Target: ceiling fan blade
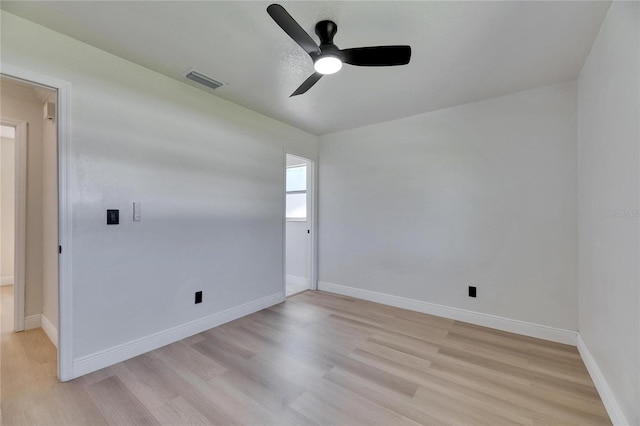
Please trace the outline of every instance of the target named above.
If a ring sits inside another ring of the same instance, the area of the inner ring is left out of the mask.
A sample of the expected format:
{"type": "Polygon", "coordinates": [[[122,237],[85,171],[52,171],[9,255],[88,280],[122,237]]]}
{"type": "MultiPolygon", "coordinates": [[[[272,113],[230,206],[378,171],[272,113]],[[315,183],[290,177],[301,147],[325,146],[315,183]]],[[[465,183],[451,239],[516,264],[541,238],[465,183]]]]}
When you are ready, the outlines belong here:
{"type": "Polygon", "coordinates": [[[313,74],[298,87],[298,89],[289,96],[291,97],[296,96],[302,94],[306,92],[315,84],[316,84],[323,75],[324,74],[318,73],[317,72],[313,74]]]}
{"type": "Polygon", "coordinates": [[[279,26],[299,45],[309,54],[316,53],[320,53],[320,49],[316,43],[302,28],[280,4],[271,4],[267,9],[268,13],[279,26]]]}
{"type": "Polygon", "coordinates": [[[409,63],[411,55],[411,46],[401,45],[403,46],[387,46],[365,47],[346,49],[341,50],[342,60],[346,63],[358,66],[387,66],[404,65],[409,63]]]}

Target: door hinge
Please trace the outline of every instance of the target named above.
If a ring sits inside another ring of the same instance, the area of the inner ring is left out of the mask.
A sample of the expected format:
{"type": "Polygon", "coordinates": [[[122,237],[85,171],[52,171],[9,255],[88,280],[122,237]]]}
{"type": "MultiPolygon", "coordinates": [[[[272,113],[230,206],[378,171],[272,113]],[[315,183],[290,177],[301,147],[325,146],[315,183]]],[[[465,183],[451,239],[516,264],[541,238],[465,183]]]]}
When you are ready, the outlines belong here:
{"type": "Polygon", "coordinates": [[[59,254],[63,253],[62,252],[62,248],[59,244],[58,249],[59,254]]]}

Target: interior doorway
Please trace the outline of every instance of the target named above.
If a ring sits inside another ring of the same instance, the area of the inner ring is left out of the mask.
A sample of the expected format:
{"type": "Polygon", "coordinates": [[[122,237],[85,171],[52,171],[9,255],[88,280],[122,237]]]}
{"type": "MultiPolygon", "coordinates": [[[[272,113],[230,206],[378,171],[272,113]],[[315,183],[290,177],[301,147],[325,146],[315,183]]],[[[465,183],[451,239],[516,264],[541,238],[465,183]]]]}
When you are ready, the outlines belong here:
{"type": "Polygon", "coordinates": [[[57,90],[17,78],[1,75],[0,80],[0,115],[2,134],[0,153],[0,270],[2,274],[3,320],[2,328],[3,333],[37,329],[41,328],[54,346],[58,346],[58,168],[57,90]],[[6,313],[9,298],[13,314],[10,318],[6,313]]]}
{"type": "Polygon", "coordinates": [[[313,237],[312,233],[314,220],[313,216],[314,212],[314,161],[290,154],[286,154],[285,190],[286,194],[285,223],[285,293],[287,297],[313,288],[313,237]]]}
{"type": "Polygon", "coordinates": [[[26,139],[23,129],[27,128],[25,123],[1,117],[0,122],[0,283],[3,301],[2,306],[2,321],[3,333],[9,331],[16,331],[24,328],[24,318],[15,318],[15,299],[14,290],[15,284],[23,282],[24,272],[23,260],[19,257],[24,251],[24,228],[15,222],[24,216],[24,193],[23,188],[16,189],[18,183],[23,184],[26,167],[26,162],[24,156],[26,139]]]}

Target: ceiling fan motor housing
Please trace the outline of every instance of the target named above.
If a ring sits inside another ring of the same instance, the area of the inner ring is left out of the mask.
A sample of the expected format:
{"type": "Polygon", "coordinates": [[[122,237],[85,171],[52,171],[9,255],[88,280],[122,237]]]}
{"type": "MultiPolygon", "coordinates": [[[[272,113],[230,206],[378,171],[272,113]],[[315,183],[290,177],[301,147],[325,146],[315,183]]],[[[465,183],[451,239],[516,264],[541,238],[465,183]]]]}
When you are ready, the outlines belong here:
{"type": "Polygon", "coordinates": [[[324,20],[317,23],[315,29],[316,34],[320,37],[321,45],[329,44],[333,44],[333,39],[337,31],[337,25],[332,21],[328,20],[324,20]]]}

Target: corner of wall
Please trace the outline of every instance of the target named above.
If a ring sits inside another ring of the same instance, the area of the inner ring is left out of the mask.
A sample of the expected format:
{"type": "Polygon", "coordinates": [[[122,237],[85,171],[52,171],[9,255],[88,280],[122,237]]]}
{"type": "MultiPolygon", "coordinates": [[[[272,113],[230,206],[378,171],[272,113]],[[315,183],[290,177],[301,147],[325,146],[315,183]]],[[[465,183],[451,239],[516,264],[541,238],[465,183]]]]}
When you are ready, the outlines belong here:
{"type": "Polygon", "coordinates": [[[57,348],[58,346],[58,333],[57,329],[47,317],[43,314],[41,317],[41,326],[43,330],[53,344],[57,348]]]}
{"type": "Polygon", "coordinates": [[[618,402],[605,377],[580,334],[578,332],[577,339],[577,347],[579,352],[592,379],[605,408],[614,425],[631,425],[625,416],[623,411],[618,402]]]}

